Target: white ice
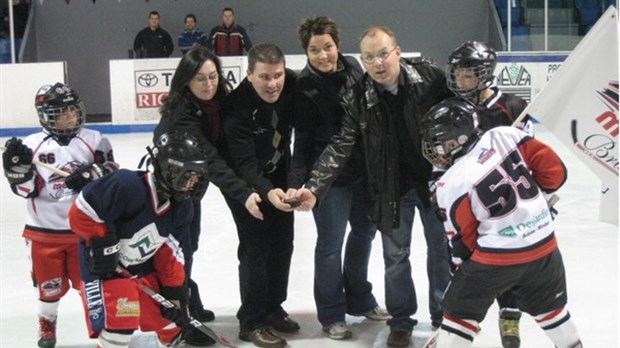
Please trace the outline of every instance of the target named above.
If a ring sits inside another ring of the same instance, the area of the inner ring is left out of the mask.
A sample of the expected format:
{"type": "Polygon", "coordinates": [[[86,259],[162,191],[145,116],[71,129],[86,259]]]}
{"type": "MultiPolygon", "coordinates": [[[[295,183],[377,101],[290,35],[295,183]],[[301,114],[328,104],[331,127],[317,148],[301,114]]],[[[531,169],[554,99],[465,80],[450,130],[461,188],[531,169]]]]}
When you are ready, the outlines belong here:
{"type": "MultiPolygon", "coordinates": [[[[557,205],[560,214],[555,221],[557,235],[567,271],[569,309],[581,335],[585,348],[618,347],[618,227],[598,221],[600,181],[544,128],[537,127],[537,137],[551,144],[564,160],[568,168],[568,181],[558,193],[561,199],[557,205]]],[[[195,256],[194,277],[200,286],[203,303],[216,313],[216,320],[208,325],[220,334],[229,337],[241,347],[255,347],[238,339],[238,323],[235,316],[239,303],[236,250],[237,244],[236,230],[230,213],[218,189],[212,186],[203,201],[202,232],[199,249],[195,256]]],[[[37,303],[30,276],[25,246],[21,235],[24,222],[25,201],[12,193],[6,181],[0,178],[1,205],[0,210],[0,348],[37,347],[37,303]]],[[[351,325],[354,335],[350,341],[335,341],[326,337],[317,321],[313,296],[313,252],[316,236],[311,213],[296,213],[295,247],[290,275],[288,298],[284,305],[291,317],[300,322],[302,329],[298,334],[286,335],[290,347],[304,348],[315,347],[331,348],[346,347],[385,347],[389,330],[384,323],[347,316],[347,323],[351,325]]],[[[418,298],[419,309],[415,317],[421,322],[415,327],[411,347],[420,348],[430,333],[430,321],[427,307],[427,281],[425,267],[426,249],[420,223],[417,218],[414,227],[411,259],[418,298]]],[[[61,302],[58,323],[58,348],[93,348],[97,343],[87,337],[81,303],[76,292],[72,290],[61,302]]],[[[125,168],[135,169],[152,136],[147,133],[109,135],[115,149],[116,160],[125,168]]],[[[500,347],[497,319],[497,308],[494,304],[481,326],[482,330],[474,342],[474,347],[500,347]]],[[[521,319],[522,348],[554,347],[528,314],[521,319]]],[[[370,264],[370,279],[374,285],[374,294],[382,304],[384,300],[383,273],[380,238],[375,238],[370,264]]],[[[150,333],[135,333],[130,347],[151,348],[157,347],[155,336],[150,333]]]]}

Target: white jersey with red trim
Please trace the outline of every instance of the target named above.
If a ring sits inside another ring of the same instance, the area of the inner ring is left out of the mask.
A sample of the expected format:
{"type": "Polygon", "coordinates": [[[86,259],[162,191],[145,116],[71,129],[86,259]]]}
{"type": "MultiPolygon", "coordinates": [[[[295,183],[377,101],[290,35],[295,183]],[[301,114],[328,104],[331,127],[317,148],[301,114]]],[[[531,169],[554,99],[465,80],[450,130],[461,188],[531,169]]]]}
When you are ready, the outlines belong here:
{"type": "MultiPolygon", "coordinates": [[[[77,193],[67,188],[64,182],[64,177],[41,165],[35,164],[35,173],[31,179],[21,184],[11,185],[14,193],[28,199],[24,237],[34,240],[51,242],[53,241],[62,242],[77,241],[77,238],[70,230],[67,214],[72,203],[77,197],[77,193]]],[[[61,145],[51,136],[43,131],[30,135],[23,139],[23,144],[32,149],[34,159],[52,166],[62,171],[69,173],[83,164],[96,163],[101,163],[109,170],[115,170],[119,167],[114,161],[111,143],[100,132],[88,129],[83,129],[65,145],[61,145]]]]}
{"type": "Polygon", "coordinates": [[[548,146],[517,129],[509,127],[498,127],[485,132],[469,152],[455,162],[437,183],[437,202],[446,216],[445,227],[450,243],[453,261],[457,264],[468,258],[484,264],[501,265],[521,264],[541,258],[557,248],[551,216],[543,192],[550,193],[558,189],[566,180],[566,168],[555,152],[548,146]]]}

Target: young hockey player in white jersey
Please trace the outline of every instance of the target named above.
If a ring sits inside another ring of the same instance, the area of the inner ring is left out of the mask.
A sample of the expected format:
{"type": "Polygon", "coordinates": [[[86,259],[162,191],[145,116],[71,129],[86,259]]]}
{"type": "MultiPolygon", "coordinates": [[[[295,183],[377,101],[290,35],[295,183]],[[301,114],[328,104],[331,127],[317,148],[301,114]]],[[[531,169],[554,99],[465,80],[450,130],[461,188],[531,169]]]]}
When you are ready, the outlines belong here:
{"type": "Polygon", "coordinates": [[[39,337],[38,346],[42,348],[54,348],[56,343],[56,323],[59,301],[71,287],[77,289],[80,284],[78,250],[78,236],[71,231],[67,215],[71,205],[84,185],[108,172],[116,169],[110,142],[99,132],[83,128],[86,114],[78,93],[67,85],[57,83],[40,87],[35,98],[35,106],[43,131],[28,136],[22,140],[14,137],[6,142],[3,157],[4,173],[14,193],[28,200],[25,227],[22,235],[26,240],[31,268],[31,276],[38,291],[39,303],[39,337]]]}
{"type": "MultiPolygon", "coordinates": [[[[467,41],[460,45],[450,54],[446,70],[447,87],[457,95],[470,101],[477,106],[476,110],[479,117],[480,128],[484,131],[500,126],[511,126],[527,106],[527,102],[520,97],[510,94],[504,93],[496,87],[492,87],[497,60],[497,56],[494,50],[485,43],[477,41],[467,41]]],[[[516,299],[510,290],[506,290],[497,296],[497,301],[500,309],[499,314],[499,326],[503,348],[520,348],[519,323],[521,313],[516,307],[516,299]]],[[[533,122],[530,116],[526,115],[516,126],[530,135],[534,136],[533,122]]]]}
{"type": "Polygon", "coordinates": [[[444,319],[436,341],[437,348],[470,348],[482,321],[497,294],[508,288],[512,288],[520,310],[531,314],[557,348],[582,348],[580,338],[566,308],[567,298],[565,273],[561,255],[555,237],[551,214],[545,196],[560,188],[566,179],[566,169],[562,161],[551,148],[523,132],[511,127],[497,127],[483,133],[479,126],[475,106],[461,98],[449,98],[432,107],[424,117],[422,128],[422,143],[425,158],[434,165],[447,170],[437,183],[437,201],[443,218],[455,271],[444,298],[444,319]]]}

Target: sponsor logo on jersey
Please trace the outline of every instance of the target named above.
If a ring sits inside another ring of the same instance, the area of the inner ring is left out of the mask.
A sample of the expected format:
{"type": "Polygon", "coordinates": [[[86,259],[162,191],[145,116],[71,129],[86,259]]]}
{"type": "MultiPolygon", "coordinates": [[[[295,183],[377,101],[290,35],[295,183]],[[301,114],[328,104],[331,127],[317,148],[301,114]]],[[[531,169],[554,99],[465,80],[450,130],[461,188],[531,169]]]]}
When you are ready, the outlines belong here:
{"type": "Polygon", "coordinates": [[[480,156],[479,154],[477,163],[483,164],[496,153],[496,150],[492,148],[490,149],[483,148],[481,151],[480,156]]]}
{"type": "Polygon", "coordinates": [[[508,226],[498,231],[498,235],[508,237],[514,237],[517,235],[513,227],[514,226],[508,226]]]}
{"type": "Polygon", "coordinates": [[[541,210],[539,214],[536,215],[531,219],[527,221],[520,223],[515,226],[508,226],[498,231],[498,235],[508,237],[513,237],[517,236],[517,231],[522,237],[526,237],[534,233],[539,230],[546,228],[550,223],[550,215],[549,210],[545,208],[541,210]]]}
{"type": "Polygon", "coordinates": [[[62,288],[62,279],[60,278],[53,278],[53,279],[45,281],[40,285],[40,288],[42,292],[45,297],[51,297],[56,295],[60,293],[62,288]]]}
{"type": "MultiPolygon", "coordinates": [[[[51,172],[53,173],[48,177],[48,188],[50,197],[55,200],[60,200],[64,198],[72,196],[77,193],[72,190],[67,188],[64,181],[65,177],[60,175],[55,172],[51,172]]],[[[82,163],[78,161],[72,161],[62,165],[59,169],[66,173],[70,173],[79,167],[82,163]]]]}
{"type": "Polygon", "coordinates": [[[120,256],[120,260],[123,265],[128,266],[139,264],[144,262],[154,255],[155,253],[165,241],[166,237],[161,236],[158,231],[155,223],[151,223],[137,232],[129,239],[123,239],[120,241],[121,247],[120,256]]]}
{"type": "Polygon", "coordinates": [[[140,317],[140,312],[139,301],[130,301],[126,298],[118,298],[116,306],[116,317],[140,317]]]}

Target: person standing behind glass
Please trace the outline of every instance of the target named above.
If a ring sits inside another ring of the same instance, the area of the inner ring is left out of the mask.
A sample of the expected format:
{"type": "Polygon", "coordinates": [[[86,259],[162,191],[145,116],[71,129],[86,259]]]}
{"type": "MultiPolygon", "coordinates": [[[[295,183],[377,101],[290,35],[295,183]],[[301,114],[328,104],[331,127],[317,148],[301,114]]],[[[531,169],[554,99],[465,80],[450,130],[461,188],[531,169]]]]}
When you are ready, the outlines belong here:
{"type": "Polygon", "coordinates": [[[245,29],[234,21],[234,12],[232,8],[227,7],[222,10],[222,24],[219,25],[212,28],[209,37],[209,47],[219,56],[239,56],[243,55],[244,49],[249,52],[252,46],[252,43],[245,29]]]}
{"type": "Polygon", "coordinates": [[[392,31],[385,27],[371,27],[362,34],[360,41],[361,60],[367,71],[356,86],[346,94],[343,101],[345,112],[340,132],[334,136],[315,164],[305,187],[295,194],[301,201],[300,211],[314,207],[318,198],[322,201],[334,180],[340,173],[359,141],[363,149],[366,167],[367,187],[370,203],[369,215],[381,232],[385,266],[386,306],[392,318],[386,322],[390,327],[387,345],[393,347],[406,347],[410,344],[412,331],[418,320],[411,318],[418,310],[417,299],[410,260],[413,221],[417,207],[423,225],[427,248],[427,274],[429,282],[429,310],[433,327],[439,327],[443,317],[442,299],[449,280],[449,262],[445,232],[442,224],[437,215],[437,205],[431,203],[428,182],[431,177],[432,166],[422,156],[419,124],[424,113],[433,105],[451,95],[447,87],[444,72],[427,58],[401,59],[401,50],[392,31]]]}
{"type": "MultiPolygon", "coordinates": [[[[217,148],[222,140],[220,113],[220,102],[230,90],[230,86],[223,80],[220,59],[204,46],[196,46],[188,51],[180,61],[172,80],[169,94],[161,110],[162,117],[154,132],[154,142],[163,134],[174,130],[189,133],[197,139],[207,155],[207,163],[210,182],[214,183],[223,192],[244,204],[246,208],[255,218],[263,218],[257,205],[260,201],[258,194],[252,191],[243,180],[236,176],[219,154],[217,148]]],[[[197,284],[191,279],[193,255],[198,248],[201,225],[201,201],[208,186],[205,186],[204,191],[196,194],[192,199],[193,217],[190,227],[189,236],[182,245],[185,259],[185,267],[190,293],[188,305],[191,315],[202,322],[214,320],[214,313],[203,308],[197,284]]],[[[187,335],[186,339],[198,341],[202,338],[195,329],[187,335]]]]}
{"type": "Polygon", "coordinates": [[[184,20],[185,26],[185,30],[179,35],[178,39],[178,43],[180,51],[184,54],[190,49],[197,45],[208,46],[208,39],[201,30],[197,29],[197,22],[196,18],[194,14],[190,13],[185,16],[184,20]]]}
{"type": "MultiPolygon", "coordinates": [[[[372,285],[367,279],[369,257],[376,227],[367,216],[364,192],[364,166],[361,149],[357,146],[342,173],[313,212],[317,231],[315,251],[314,293],[318,319],[331,339],[347,339],[353,335],[345,320],[345,314],[362,315],[374,320],[389,320],[387,311],[379,307],[372,293],[372,285]],[[342,258],[342,249],[348,221],[351,226],[345,249],[344,264],[342,258]]],[[[331,136],[339,131],[343,110],[340,104],[340,96],[355,84],[363,74],[361,67],[354,57],[346,57],[339,53],[340,40],[337,24],[330,18],[322,16],[304,18],[298,29],[298,38],[308,58],[308,63],[298,77],[293,101],[295,136],[295,149],[288,180],[290,189],[299,189],[307,179],[312,166],[325,147],[330,143],[331,136]]]]}
{"type": "Polygon", "coordinates": [[[134,51],[138,58],[168,58],[172,53],[174,48],[172,39],[168,32],[163,29],[159,26],[160,16],[157,11],[151,11],[149,14],[149,25],[138,33],[135,38],[133,47],[134,51]]]}

